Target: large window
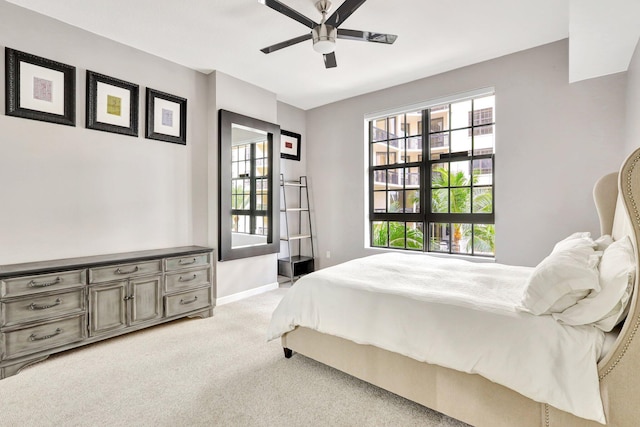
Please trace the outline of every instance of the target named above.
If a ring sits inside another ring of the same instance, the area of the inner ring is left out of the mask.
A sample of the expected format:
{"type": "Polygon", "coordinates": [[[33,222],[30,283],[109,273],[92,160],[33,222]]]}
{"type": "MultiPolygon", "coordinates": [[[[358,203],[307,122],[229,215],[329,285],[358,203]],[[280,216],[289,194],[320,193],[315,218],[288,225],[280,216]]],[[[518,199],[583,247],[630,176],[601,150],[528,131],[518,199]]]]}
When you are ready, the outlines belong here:
{"type": "Polygon", "coordinates": [[[494,204],[495,100],[494,95],[485,95],[475,98],[432,106],[422,109],[376,118],[369,121],[370,207],[371,246],[432,252],[486,256],[493,256],[495,252],[494,204]]]}

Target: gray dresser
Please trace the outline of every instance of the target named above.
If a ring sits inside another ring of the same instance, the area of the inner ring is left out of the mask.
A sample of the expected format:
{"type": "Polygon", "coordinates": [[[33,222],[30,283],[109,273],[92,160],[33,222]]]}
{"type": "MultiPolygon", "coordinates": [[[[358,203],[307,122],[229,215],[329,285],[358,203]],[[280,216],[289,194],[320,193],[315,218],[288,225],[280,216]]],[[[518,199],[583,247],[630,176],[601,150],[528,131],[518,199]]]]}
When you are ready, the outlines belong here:
{"type": "Polygon", "coordinates": [[[183,317],[211,317],[215,304],[215,275],[213,269],[213,249],[204,247],[189,246],[162,249],[0,266],[0,379],[13,375],[26,366],[45,359],[52,354],[183,317]]]}

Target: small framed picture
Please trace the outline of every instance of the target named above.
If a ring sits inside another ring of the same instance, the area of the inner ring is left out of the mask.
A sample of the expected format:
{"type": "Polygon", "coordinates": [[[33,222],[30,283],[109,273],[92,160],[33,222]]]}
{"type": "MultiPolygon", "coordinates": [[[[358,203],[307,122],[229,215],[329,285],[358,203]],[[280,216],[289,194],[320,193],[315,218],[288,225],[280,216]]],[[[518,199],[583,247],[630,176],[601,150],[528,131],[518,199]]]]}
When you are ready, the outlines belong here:
{"type": "Polygon", "coordinates": [[[138,136],[139,107],[139,89],[138,85],[87,70],[87,77],[86,128],[132,136],[138,136]]]}
{"type": "Polygon", "coordinates": [[[186,145],[186,128],[187,100],[179,97],[148,88],[147,87],[146,92],[146,138],[185,145],[186,145]]]}
{"type": "Polygon", "coordinates": [[[75,127],[76,113],[75,109],[76,79],[76,68],[72,66],[5,47],[6,89],[6,115],[66,125],[75,127]]]}
{"type": "Polygon", "coordinates": [[[281,138],[280,157],[282,158],[299,161],[300,159],[300,153],[301,135],[296,133],[283,130],[281,130],[281,138]]]}

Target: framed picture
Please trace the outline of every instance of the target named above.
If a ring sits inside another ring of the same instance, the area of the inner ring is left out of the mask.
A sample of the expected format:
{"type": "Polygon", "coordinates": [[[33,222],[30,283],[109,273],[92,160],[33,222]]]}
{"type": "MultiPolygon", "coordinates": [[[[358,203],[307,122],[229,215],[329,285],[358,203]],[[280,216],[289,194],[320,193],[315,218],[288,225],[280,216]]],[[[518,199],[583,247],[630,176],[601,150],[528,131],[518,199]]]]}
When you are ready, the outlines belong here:
{"type": "Polygon", "coordinates": [[[280,157],[282,158],[299,161],[300,159],[300,153],[301,135],[296,133],[283,130],[281,130],[281,136],[280,157]]]}
{"type": "Polygon", "coordinates": [[[86,83],[87,87],[86,116],[86,128],[138,137],[139,105],[139,89],[138,85],[100,74],[87,70],[86,83]]]}
{"type": "Polygon", "coordinates": [[[5,47],[6,89],[6,115],[66,125],[75,127],[76,113],[75,109],[76,77],[76,68],[72,66],[5,47]]]}
{"type": "Polygon", "coordinates": [[[147,87],[146,92],[146,138],[185,145],[186,145],[186,128],[187,100],[179,97],[148,88],[147,87]]]}

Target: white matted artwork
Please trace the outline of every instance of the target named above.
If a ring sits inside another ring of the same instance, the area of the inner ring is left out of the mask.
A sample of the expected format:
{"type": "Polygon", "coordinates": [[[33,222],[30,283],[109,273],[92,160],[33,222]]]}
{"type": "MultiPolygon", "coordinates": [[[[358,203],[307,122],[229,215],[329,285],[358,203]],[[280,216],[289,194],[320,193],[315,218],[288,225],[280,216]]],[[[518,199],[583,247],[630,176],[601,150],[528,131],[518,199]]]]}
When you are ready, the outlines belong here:
{"type": "Polygon", "coordinates": [[[132,136],[138,136],[139,87],[135,84],[87,70],[87,103],[86,128],[132,136]]]}
{"type": "Polygon", "coordinates": [[[154,132],[177,137],[180,137],[180,104],[166,100],[167,99],[156,98],[154,108],[154,132]]]}
{"type": "Polygon", "coordinates": [[[75,126],[75,67],[12,49],[7,47],[5,64],[7,96],[6,103],[6,115],[67,125],[75,126]]]}
{"type": "Polygon", "coordinates": [[[301,135],[297,133],[291,132],[285,130],[281,130],[281,134],[280,157],[282,158],[300,161],[300,153],[301,135]]]}
{"type": "Polygon", "coordinates": [[[146,90],[146,138],[185,145],[186,145],[186,117],[187,99],[148,88],[146,90]]]}
{"type": "Polygon", "coordinates": [[[60,115],[64,115],[64,74],[58,71],[21,61],[20,66],[20,108],[24,108],[34,110],[60,115]]]}
{"type": "Polygon", "coordinates": [[[103,83],[98,81],[97,86],[97,121],[118,126],[130,127],[130,90],[103,83]]]}

